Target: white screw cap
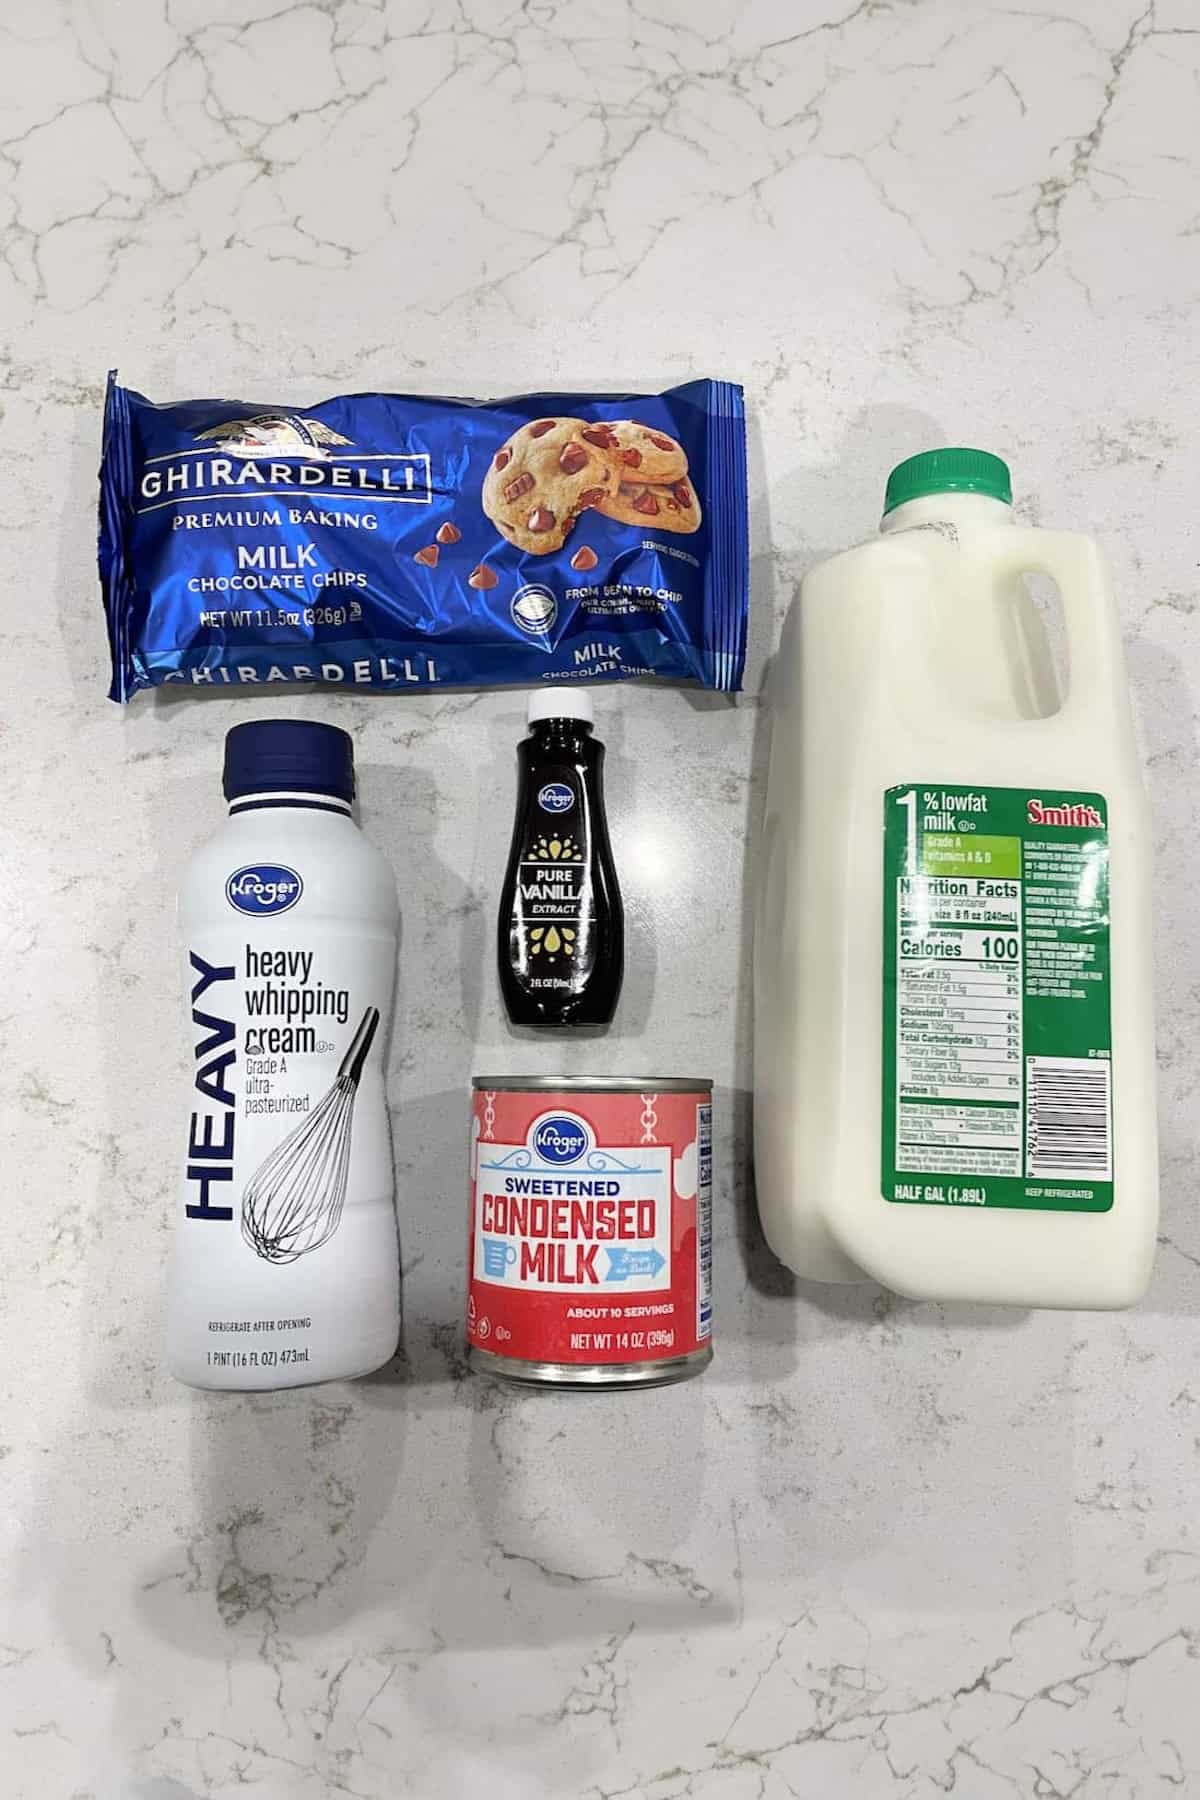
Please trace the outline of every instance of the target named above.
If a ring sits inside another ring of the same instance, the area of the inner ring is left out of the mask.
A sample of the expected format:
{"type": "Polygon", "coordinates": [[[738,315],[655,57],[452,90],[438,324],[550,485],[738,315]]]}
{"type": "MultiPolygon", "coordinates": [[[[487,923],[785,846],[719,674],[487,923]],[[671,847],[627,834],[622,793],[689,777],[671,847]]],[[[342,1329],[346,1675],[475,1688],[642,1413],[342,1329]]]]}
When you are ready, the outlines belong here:
{"type": "Polygon", "coordinates": [[[555,682],[546,684],[529,695],[527,717],[530,725],[543,720],[563,718],[578,720],[590,724],[594,724],[594,710],[590,691],[573,683],[555,682]]]}

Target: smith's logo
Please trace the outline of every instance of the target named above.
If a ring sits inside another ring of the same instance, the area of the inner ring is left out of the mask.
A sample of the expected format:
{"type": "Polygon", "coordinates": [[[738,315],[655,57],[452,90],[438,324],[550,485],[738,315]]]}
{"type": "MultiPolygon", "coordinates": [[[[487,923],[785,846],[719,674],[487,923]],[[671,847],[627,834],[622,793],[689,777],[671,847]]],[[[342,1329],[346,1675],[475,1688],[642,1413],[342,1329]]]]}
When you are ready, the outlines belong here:
{"type": "Polygon", "coordinates": [[[249,418],[230,420],[196,435],[196,442],[212,441],[231,454],[245,458],[286,457],[290,459],[327,460],[332,446],[347,447],[353,442],[319,420],[294,414],[265,413],[249,418]]]}
{"type": "Polygon", "coordinates": [[[1102,829],[1105,821],[1097,808],[1089,803],[1075,802],[1048,805],[1039,798],[1028,798],[1027,803],[1027,822],[1034,825],[1078,829],[1102,829]]]}
{"type": "MultiPolygon", "coordinates": [[[[350,439],[318,419],[288,412],[271,412],[230,419],[195,434],[191,442],[200,447],[147,458],[140,480],[141,511],[245,495],[251,489],[263,501],[273,496],[322,495],[329,491],[370,498],[374,502],[429,504],[432,497],[429,455],[359,450],[350,439]]],[[[237,522],[218,518],[217,523],[237,522]]]]}

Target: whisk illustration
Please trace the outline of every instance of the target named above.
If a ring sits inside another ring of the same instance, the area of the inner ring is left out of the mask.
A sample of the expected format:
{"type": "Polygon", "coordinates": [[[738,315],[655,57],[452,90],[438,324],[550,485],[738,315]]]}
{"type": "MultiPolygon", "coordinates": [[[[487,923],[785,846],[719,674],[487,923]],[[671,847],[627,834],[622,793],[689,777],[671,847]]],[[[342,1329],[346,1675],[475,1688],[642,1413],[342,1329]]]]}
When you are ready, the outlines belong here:
{"type": "Polygon", "coordinates": [[[267,1155],[244,1190],[242,1206],[242,1233],[259,1257],[275,1263],[290,1263],[324,1245],[338,1229],[346,1196],[354,1106],[362,1071],[381,1018],[378,1008],[367,1008],[342,1060],[335,1081],[318,1106],[267,1155]]]}

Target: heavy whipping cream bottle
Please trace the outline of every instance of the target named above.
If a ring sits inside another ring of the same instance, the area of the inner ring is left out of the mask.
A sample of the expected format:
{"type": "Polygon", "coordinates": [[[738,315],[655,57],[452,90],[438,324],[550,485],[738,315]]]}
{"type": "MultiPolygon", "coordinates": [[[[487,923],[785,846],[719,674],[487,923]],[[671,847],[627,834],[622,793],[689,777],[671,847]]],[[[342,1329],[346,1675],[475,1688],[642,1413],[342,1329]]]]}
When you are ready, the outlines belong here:
{"type": "Polygon", "coordinates": [[[399,1333],[399,1264],[383,1064],[393,999],[399,920],[393,871],[353,821],[353,745],[346,732],[319,722],[269,719],[235,726],[226,737],[224,780],[229,820],[191,860],[180,901],[190,1062],[168,1308],[168,1365],[188,1385],[212,1389],[269,1389],[365,1375],[393,1355],[399,1333]]]}
{"type": "Polygon", "coordinates": [[[772,679],[772,742],[756,940],[755,1132],[758,1205],[773,1250],[800,1275],[831,1282],[873,1279],[913,1298],[1105,1309],[1134,1303],[1148,1282],[1156,1242],[1157,1180],[1149,818],[1129,703],[1117,609],[1104,556],[1087,535],[1014,524],[1007,466],[986,452],[948,448],[913,458],[891,473],[881,535],[811,570],[787,620],[772,679]],[[1063,690],[1042,618],[1023,585],[1026,572],[1050,577],[1059,592],[1069,666],[1063,690]]]}

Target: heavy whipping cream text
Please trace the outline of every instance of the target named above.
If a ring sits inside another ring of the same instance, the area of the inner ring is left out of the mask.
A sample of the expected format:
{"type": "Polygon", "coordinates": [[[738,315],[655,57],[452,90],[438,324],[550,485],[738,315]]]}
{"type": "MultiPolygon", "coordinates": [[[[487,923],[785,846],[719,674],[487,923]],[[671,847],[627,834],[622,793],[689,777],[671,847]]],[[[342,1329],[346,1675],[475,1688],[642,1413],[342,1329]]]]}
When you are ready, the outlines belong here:
{"type": "Polygon", "coordinates": [[[350,1022],[351,998],[349,987],[331,985],[314,974],[314,950],[261,951],[245,946],[247,1054],[316,1052],[320,1033],[309,1020],[332,1020],[343,1026],[350,1022]],[[288,1021],[284,1026],[257,1023],[267,1018],[288,1021]]]}
{"type": "Polygon", "coordinates": [[[242,946],[236,962],[216,967],[193,949],[188,959],[197,978],[191,990],[196,1065],[195,1088],[203,1103],[191,1112],[188,1142],[187,1181],[195,1185],[196,1198],[185,1206],[188,1219],[230,1221],[233,1208],[217,1197],[233,1179],[238,1111],[306,1113],[314,1103],[311,1093],[277,1092],[290,1076],[303,1076],[304,1064],[286,1059],[311,1058],[332,1048],[316,1021],[348,1025],[351,1014],[351,988],[331,985],[320,978],[314,949],[261,950],[249,944],[242,946]],[[227,983],[224,1001],[210,990],[227,983]]]}
{"type": "Polygon", "coordinates": [[[198,1034],[193,1054],[197,1065],[194,1085],[202,1104],[191,1112],[187,1152],[186,1180],[195,1197],[185,1203],[187,1219],[229,1221],[234,1216],[231,1205],[213,1200],[213,1190],[227,1193],[232,1178],[235,1146],[237,1093],[230,1077],[238,1062],[234,1021],[218,1010],[219,998],[203,999],[214,984],[233,982],[236,972],[234,966],[214,967],[192,950],[188,963],[198,978],[191,989],[192,1024],[198,1034]]]}

